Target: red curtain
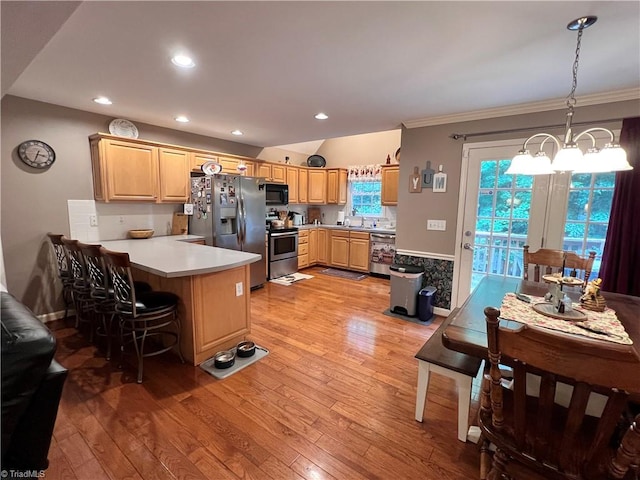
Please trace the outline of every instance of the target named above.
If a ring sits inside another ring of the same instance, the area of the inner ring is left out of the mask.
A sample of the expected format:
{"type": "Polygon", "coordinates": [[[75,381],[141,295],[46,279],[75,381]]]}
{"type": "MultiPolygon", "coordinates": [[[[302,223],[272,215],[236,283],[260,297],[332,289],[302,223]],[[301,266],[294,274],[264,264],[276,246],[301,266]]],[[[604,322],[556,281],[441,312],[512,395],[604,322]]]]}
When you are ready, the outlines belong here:
{"type": "Polygon", "coordinates": [[[640,117],[623,119],[620,141],[621,146],[626,150],[629,162],[635,169],[628,171],[617,172],[611,212],[600,272],[602,280],[602,290],[636,296],[640,296],[640,141],[640,117]]]}

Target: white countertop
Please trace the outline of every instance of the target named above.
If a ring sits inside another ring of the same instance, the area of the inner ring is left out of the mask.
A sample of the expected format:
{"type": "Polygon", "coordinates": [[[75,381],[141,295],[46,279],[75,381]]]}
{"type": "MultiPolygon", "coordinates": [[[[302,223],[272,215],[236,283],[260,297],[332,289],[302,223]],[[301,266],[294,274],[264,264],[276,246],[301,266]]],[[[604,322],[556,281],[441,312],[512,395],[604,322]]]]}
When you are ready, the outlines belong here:
{"type": "Polygon", "coordinates": [[[144,271],[166,278],[197,275],[221,271],[253,263],[261,259],[261,255],[245,252],[189,243],[203,239],[203,237],[194,235],[173,235],[154,237],[147,239],[136,239],[105,241],[100,242],[101,245],[110,250],[128,253],[133,266],[144,271]]]}

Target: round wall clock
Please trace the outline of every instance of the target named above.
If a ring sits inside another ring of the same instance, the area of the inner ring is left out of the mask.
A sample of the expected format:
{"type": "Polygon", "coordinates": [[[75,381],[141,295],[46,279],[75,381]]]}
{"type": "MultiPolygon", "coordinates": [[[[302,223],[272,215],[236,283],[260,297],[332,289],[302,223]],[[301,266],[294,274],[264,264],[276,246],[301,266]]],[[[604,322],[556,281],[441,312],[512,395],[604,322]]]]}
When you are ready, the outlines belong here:
{"type": "Polygon", "coordinates": [[[18,146],[18,155],[21,161],[32,167],[41,169],[46,168],[53,164],[56,158],[54,150],[47,144],[38,140],[29,140],[22,143],[18,146]]]}

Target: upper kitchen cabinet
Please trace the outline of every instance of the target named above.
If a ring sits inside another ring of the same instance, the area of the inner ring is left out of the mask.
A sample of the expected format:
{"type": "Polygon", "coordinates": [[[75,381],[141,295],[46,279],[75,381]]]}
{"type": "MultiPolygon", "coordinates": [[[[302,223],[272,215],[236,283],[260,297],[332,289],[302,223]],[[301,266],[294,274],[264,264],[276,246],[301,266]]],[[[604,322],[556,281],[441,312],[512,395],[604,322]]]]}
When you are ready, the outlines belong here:
{"type": "Polygon", "coordinates": [[[267,181],[275,183],[286,183],[286,167],[283,165],[263,162],[257,164],[257,171],[255,175],[256,176],[265,178],[267,181]]]}
{"type": "Polygon", "coordinates": [[[399,168],[399,165],[383,165],[382,168],[381,193],[381,205],[392,206],[397,205],[398,201],[399,168]]]}
{"type": "Polygon", "coordinates": [[[293,203],[295,204],[300,203],[299,200],[298,190],[299,182],[299,169],[296,167],[286,167],[286,182],[288,186],[289,196],[289,203],[293,203]]]}
{"type": "Polygon", "coordinates": [[[316,168],[310,168],[308,171],[308,204],[326,204],[327,188],[327,170],[316,168]]]}
{"type": "Polygon", "coordinates": [[[94,195],[96,200],[108,202],[113,200],[154,202],[158,201],[159,182],[158,173],[158,148],[135,140],[122,140],[116,137],[107,138],[99,135],[90,137],[93,173],[94,195]]]}
{"type": "Polygon", "coordinates": [[[201,170],[201,166],[208,161],[212,161],[218,163],[218,156],[213,154],[201,152],[191,152],[190,155],[191,159],[190,162],[190,166],[192,170],[201,170]]]}
{"type": "Polygon", "coordinates": [[[308,176],[308,169],[304,167],[300,167],[298,170],[298,202],[301,204],[308,204],[308,191],[309,187],[308,176]]]}
{"type": "Polygon", "coordinates": [[[327,204],[337,204],[342,205],[346,204],[347,198],[347,169],[329,169],[327,172],[327,204]]]}
{"type": "Polygon", "coordinates": [[[160,147],[158,151],[159,179],[159,186],[160,192],[159,201],[163,203],[184,203],[188,201],[189,195],[189,180],[190,152],[182,150],[172,149],[160,147]]]}

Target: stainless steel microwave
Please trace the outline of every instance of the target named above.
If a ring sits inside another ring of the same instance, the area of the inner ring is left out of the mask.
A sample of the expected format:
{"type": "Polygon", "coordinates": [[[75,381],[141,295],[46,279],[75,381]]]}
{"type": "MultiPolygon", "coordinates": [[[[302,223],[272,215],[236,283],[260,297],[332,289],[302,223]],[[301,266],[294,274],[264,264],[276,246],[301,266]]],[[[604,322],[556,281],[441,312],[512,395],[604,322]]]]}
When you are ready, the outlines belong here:
{"type": "Polygon", "coordinates": [[[288,185],[284,184],[269,183],[265,184],[266,198],[266,205],[287,205],[289,201],[289,194],[288,185]]]}

